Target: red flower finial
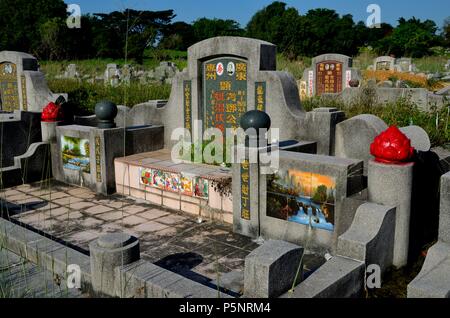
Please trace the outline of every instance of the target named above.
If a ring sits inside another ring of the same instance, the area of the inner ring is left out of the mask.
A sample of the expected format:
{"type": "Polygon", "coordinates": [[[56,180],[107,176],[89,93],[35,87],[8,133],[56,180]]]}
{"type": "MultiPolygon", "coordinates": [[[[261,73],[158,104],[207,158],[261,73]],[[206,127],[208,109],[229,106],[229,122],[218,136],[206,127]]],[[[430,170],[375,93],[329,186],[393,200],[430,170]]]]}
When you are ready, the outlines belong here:
{"type": "Polygon", "coordinates": [[[59,121],[63,119],[62,107],[52,102],[50,102],[43,110],[42,114],[41,115],[41,120],[45,122],[52,122],[59,121]]]}
{"type": "Polygon", "coordinates": [[[386,163],[390,163],[394,164],[398,163],[405,162],[412,158],[414,152],[414,148],[411,145],[410,141],[405,134],[404,134],[395,126],[390,126],[388,129],[376,137],[370,147],[370,153],[374,156],[376,161],[386,163]]]}

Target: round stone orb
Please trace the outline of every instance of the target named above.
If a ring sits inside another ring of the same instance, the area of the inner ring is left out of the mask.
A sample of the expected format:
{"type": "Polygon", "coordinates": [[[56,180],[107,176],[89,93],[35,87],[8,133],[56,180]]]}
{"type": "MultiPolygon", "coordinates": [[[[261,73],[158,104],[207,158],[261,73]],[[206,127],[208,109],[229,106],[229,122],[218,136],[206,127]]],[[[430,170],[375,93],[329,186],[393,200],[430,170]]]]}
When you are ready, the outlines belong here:
{"type": "Polygon", "coordinates": [[[104,100],[96,104],[95,109],[95,113],[97,118],[101,120],[112,120],[116,117],[118,112],[117,105],[110,101],[104,100]]]}
{"type": "Polygon", "coordinates": [[[271,120],[268,114],[265,112],[257,110],[252,110],[247,112],[241,117],[240,121],[240,125],[245,131],[249,128],[254,128],[258,133],[260,128],[261,129],[266,128],[264,129],[269,130],[271,125],[271,120]]]}
{"type": "Polygon", "coordinates": [[[106,129],[107,128],[115,128],[116,126],[114,122],[115,117],[117,116],[118,110],[117,105],[110,101],[103,100],[96,104],[95,108],[95,112],[97,119],[98,123],[97,127],[100,128],[106,129]]]}

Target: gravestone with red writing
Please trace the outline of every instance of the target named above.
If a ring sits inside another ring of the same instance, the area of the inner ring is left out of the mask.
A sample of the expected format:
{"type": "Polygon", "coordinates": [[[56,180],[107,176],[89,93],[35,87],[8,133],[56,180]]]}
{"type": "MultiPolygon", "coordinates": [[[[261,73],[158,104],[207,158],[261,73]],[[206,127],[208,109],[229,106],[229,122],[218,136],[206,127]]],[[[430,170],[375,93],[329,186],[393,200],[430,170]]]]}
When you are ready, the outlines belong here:
{"type": "Polygon", "coordinates": [[[302,98],[317,96],[320,96],[324,94],[334,94],[342,92],[346,88],[350,87],[350,81],[362,79],[358,70],[352,67],[352,58],[339,54],[323,54],[312,59],[312,66],[304,71],[303,77],[300,84],[303,88],[301,94],[302,98]]]}

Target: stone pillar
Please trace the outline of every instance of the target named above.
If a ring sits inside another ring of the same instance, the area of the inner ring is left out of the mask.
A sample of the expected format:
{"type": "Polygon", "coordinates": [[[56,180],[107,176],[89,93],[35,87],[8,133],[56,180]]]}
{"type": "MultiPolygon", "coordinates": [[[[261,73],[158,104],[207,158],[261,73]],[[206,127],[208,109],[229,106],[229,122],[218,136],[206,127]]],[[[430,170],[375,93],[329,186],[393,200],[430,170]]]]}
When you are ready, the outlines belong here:
{"type": "Polygon", "coordinates": [[[232,184],[233,206],[233,231],[249,237],[258,238],[260,235],[260,193],[259,193],[261,178],[259,156],[261,146],[267,149],[267,142],[264,132],[269,131],[271,124],[271,119],[265,112],[257,110],[247,111],[241,118],[240,125],[246,133],[245,145],[238,145],[234,148],[235,160],[232,166],[232,177],[234,181],[232,184]]]}
{"type": "Polygon", "coordinates": [[[408,258],[410,223],[411,200],[413,173],[413,163],[397,164],[383,164],[370,159],[368,167],[368,201],[388,206],[396,207],[396,219],[394,245],[393,265],[397,267],[401,267],[407,264],[408,258]]]}
{"type": "Polygon", "coordinates": [[[441,177],[440,200],[440,210],[439,231],[439,240],[446,243],[450,244],[450,171],[441,177]]]}
{"type": "Polygon", "coordinates": [[[41,121],[41,128],[42,140],[43,142],[56,143],[56,127],[59,125],[60,121],[51,122],[47,122],[41,121]]]}
{"type": "Polygon", "coordinates": [[[244,297],[257,298],[270,298],[277,297],[287,291],[292,287],[294,280],[297,276],[297,283],[301,282],[302,272],[302,264],[300,264],[304,250],[302,247],[284,241],[274,240],[270,240],[251,252],[245,259],[244,286],[244,297]]]}
{"type": "Polygon", "coordinates": [[[115,268],[121,266],[129,264],[139,260],[140,258],[139,239],[124,233],[111,233],[102,236],[89,244],[90,254],[91,274],[92,288],[95,295],[102,296],[106,295],[115,297],[115,290],[122,290],[116,286],[120,283],[120,278],[115,276],[115,268]]]}
{"type": "Polygon", "coordinates": [[[235,154],[239,152],[245,153],[245,161],[232,164],[232,178],[237,181],[232,183],[233,211],[233,228],[234,232],[253,238],[258,238],[260,233],[259,232],[260,218],[259,211],[259,184],[260,180],[259,167],[259,163],[253,161],[258,158],[258,148],[238,146],[234,148],[235,154]]]}

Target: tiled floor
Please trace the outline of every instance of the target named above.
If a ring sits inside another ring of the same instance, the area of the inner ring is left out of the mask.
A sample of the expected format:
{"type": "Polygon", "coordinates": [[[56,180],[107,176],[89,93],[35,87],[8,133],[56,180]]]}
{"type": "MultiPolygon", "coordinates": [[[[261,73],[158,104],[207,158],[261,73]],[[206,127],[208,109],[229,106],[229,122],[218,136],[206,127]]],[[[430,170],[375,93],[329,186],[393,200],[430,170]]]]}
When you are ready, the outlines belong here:
{"type": "MultiPolygon", "coordinates": [[[[142,258],[179,273],[206,283],[229,272],[231,276],[242,275],[245,257],[258,246],[249,238],[233,233],[229,225],[222,225],[209,222],[197,223],[194,217],[169,210],[143,202],[117,195],[108,196],[98,195],[87,189],[54,182],[21,185],[0,191],[1,213],[3,217],[10,217],[81,248],[87,252],[89,243],[101,234],[119,231],[127,232],[139,238],[142,258]]],[[[305,266],[317,264],[317,258],[305,256],[305,266]]],[[[243,284],[242,278],[238,282],[243,284]]]]}
{"type": "Polygon", "coordinates": [[[195,218],[145,203],[139,203],[134,200],[117,195],[107,197],[96,194],[87,189],[75,187],[60,183],[54,182],[44,185],[38,184],[17,186],[0,192],[0,197],[3,203],[1,209],[3,216],[8,216],[82,248],[88,250],[89,242],[95,239],[101,234],[120,230],[140,238],[141,257],[152,262],[157,262],[167,256],[177,253],[195,253],[187,256],[187,267],[194,266],[192,270],[213,280],[217,275],[217,269],[222,273],[243,270],[245,256],[251,251],[258,246],[248,238],[232,233],[230,226],[214,224],[207,222],[198,225],[195,218]]]}

